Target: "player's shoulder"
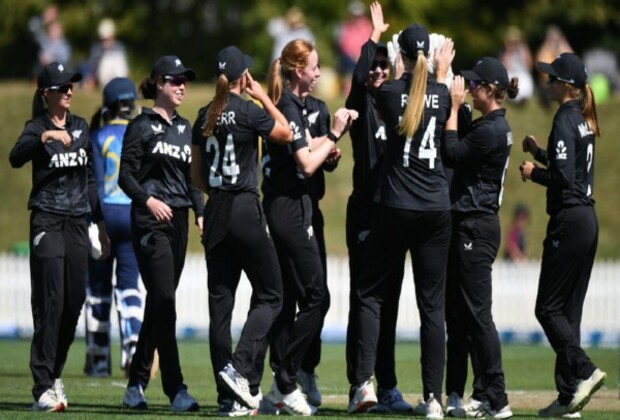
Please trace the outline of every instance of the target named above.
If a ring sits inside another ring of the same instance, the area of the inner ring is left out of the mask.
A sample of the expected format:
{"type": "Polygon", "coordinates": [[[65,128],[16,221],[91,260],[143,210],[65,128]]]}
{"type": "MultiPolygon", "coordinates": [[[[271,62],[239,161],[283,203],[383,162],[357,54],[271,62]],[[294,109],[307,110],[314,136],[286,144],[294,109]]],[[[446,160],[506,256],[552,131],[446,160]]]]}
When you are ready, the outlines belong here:
{"type": "Polygon", "coordinates": [[[438,83],[437,81],[433,80],[428,80],[427,85],[427,93],[430,93],[444,95],[449,96],[449,90],[446,84],[442,83],[438,83]]]}
{"type": "Polygon", "coordinates": [[[379,87],[378,92],[379,94],[402,93],[405,91],[406,84],[404,80],[400,79],[395,80],[389,80],[382,83],[379,87]]]}
{"type": "Polygon", "coordinates": [[[190,121],[181,115],[177,113],[176,118],[176,125],[184,125],[191,126],[191,125],[190,121]]]}
{"type": "Polygon", "coordinates": [[[326,107],[326,102],[322,100],[311,95],[306,96],[306,105],[309,107],[315,108],[326,107]]]}
{"type": "Polygon", "coordinates": [[[88,124],[86,120],[83,118],[75,114],[71,113],[69,113],[69,117],[70,123],[73,127],[84,128],[84,127],[88,128],[88,124]]]}

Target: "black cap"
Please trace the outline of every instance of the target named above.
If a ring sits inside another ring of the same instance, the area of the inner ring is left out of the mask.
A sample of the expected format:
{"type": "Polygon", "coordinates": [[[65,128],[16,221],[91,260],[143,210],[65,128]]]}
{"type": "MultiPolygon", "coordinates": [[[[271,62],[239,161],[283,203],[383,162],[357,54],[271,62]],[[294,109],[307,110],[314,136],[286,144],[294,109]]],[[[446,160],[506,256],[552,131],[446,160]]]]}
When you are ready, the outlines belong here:
{"type": "Polygon", "coordinates": [[[53,62],[44,66],[38,75],[37,80],[37,86],[39,89],[52,88],[57,88],[68,83],[76,82],[82,79],[81,73],[71,72],[62,64],[58,62],[53,62]]]}
{"type": "Polygon", "coordinates": [[[498,59],[487,56],[478,61],[472,70],[467,70],[461,71],[461,74],[466,80],[477,81],[495,85],[502,89],[507,89],[509,86],[509,80],[507,72],[503,64],[498,59]]]}
{"type": "Polygon", "coordinates": [[[103,104],[113,104],[119,101],[126,100],[131,100],[135,99],[137,95],[135,85],[130,79],[122,77],[117,77],[109,81],[105,86],[103,90],[103,104]]]}
{"type": "Polygon", "coordinates": [[[253,61],[251,57],[243,53],[240,49],[235,46],[228,46],[219,52],[216,57],[216,74],[218,75],[225,74],[228,80],[231,82],[240,78],[243,73],[249,68],[253,61]]]}
{"type": "Polygon", "coordinates": [[[186,68],[178,57],[173,55],[166,55],[168,56],[163,56],[156,60],[151,73],[151,78],[153,79],[159,76],[171,76],[184,75],[190,81],[195,80],[195,74],[194,70],[190,68],[186,68]]]}
{"type": "Polygon", "coordinates": [[[388,53],[387,44],[381,41],[377,43],[377,47],[375,51],[384,53],[387,57],[388,53]]]}
{"type": "Polygon", "coordinates": [[[407,57],[411,59],[416,59],[417,51],[422,50],[425,55],[427,55],[429,51],[430,43],[429,35],[426,29],[422,26],[418,24],[412,24],[400,33],[398,40],[401,52],[407,57]]]}
{"type": "Polygon", "coordinates": [[[582,60],[576,54],[570,53],[562,53],[551,63],[538,62],[537,66],[540,71],[548,74],[562,81],[573,85],[581,89],[586,83],[588,75],[582,60]]]}

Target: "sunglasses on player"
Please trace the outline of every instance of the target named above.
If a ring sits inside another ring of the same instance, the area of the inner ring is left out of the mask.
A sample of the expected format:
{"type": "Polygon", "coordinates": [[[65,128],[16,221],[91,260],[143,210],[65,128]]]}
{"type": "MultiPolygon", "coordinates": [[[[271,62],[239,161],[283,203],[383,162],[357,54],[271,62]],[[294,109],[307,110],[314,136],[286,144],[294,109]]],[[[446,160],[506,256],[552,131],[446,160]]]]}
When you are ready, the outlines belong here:
{"type": "Polygon", "coordinates": [[[171,85],[175,86],[179,86],[187,83],[188,79],[186,77],[182,76],[174,76],[166,75],[168,76],[164,76],[164,80],[168,81],[171,85]]]}
{"type": "Polygon", "coordinates": [[[64,94],[68,93],[69,90],[73,90],[73,84],[66,84],[64,85],[51,87],[49,90],[57,92],[64,94]]]}
{"type": "Polygon", "coordinates": [[[375,70],[378,66],[379,67],[383,70],[387,69],[388,67],[388,61],[386,60],[373,60],[371,64],[371,69],[375,70]]]}
{"type": "Polygon", "coordinates": [[[478,88],[479,87],[484,85],[488,85],[488,83],[479,81],[475,81],[471,80],[469,82],[470,91],[472,91],[472,92],[478,88]]]}

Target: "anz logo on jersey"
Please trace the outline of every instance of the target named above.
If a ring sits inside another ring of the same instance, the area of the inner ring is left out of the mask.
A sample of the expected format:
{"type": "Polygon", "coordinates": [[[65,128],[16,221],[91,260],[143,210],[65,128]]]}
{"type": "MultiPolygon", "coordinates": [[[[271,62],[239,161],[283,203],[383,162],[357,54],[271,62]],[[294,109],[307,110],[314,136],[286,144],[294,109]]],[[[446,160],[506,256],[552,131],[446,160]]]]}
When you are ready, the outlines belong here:
{"type": "Polygon", "coordinates": [[[297,125],[295,121],[290,121],[289,124],[291,130],[293,134],[293,141],[296,141],[301,139],[302,137],[302,135],[300,131],[300,127],[297,125]]]}
{"type": "Polygon", "coordinates": [[[191,163],[191,149],[189,145],[184,145],[183,147],[167,143],[162,141],[158,141],[152,151],[153,154],[162,154],[167,155],[174,158],[179,159],[187,163],[191,163]]]}
{"type": "Polygon", "coordinates": [[[88,162],[88,158],[85,149],[81,148],[76,152],[71,152],[57,153],[52,155],[48,166],[50,168],[62,168],[75,167],[86,166],[88,162]]]}
{"type": "Polygon", "coordinates": [[[567,158],[567,149],[563,140],[559,140],[556,146],[556,160],[566,160],[567,158]]]}

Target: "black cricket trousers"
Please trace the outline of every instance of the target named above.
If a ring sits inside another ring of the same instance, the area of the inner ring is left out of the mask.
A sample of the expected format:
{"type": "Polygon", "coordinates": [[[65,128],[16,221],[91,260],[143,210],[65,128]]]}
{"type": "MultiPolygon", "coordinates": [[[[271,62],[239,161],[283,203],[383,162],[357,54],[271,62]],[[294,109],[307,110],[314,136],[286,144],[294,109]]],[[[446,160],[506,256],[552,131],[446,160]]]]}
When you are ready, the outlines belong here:
{"type": "MultiPolygon", "coordinates": [[[[218,404],[224,398],[232,398],[226,388],[222,386],[218,378],[218,374],[230,360],[235,369],[247,378],[251,377],[252,371],[259,358],[264,356],[262,349],[266,336],[282,307],[282,279],[276,251],[268,229],[265,215],[258,194],[250,192],[243,192],[235,195],[228,223],[228,230],[222,242],[218,243],[208,255],[206,261],[208,276],[210,327],[209,325],[209,337],[212,367],[216,379],[218,394],[218,404]],[[252,287],[251,306],[234,354],[232,352],[231,323],[236,293],[242,270],[246,273],[252,287]]],[[[210,216],[205,213],[205,219],[210,216]]]]}
{"type": "MultiPolygon", "coordinates": [[[[312,200],[312,224],[313,230],[317,243],[324,275],[323,279],[325,288],[327,295],[323,303],[324,307],[323,310],[326,314],[331,304],[331,298],[329,292],[327,280],[327,258],[324,231],[324,218],[322,212],[319,207],[319,200],[312,200]]],[[[321,333],[323,326],[322,322],[321,328],[305,355],[301,365],[301,370],[310,374],[314,374],[316,368],[320,363],[322,342],[321,337],[321,333]]]]}
{"type": "MultiPolygon", "coordinates": [[[[363,272],[360,277],[358,290],[359,306],[357,317],[357,326],[358,330],[356,360],[355,384],[359,385],[372,377],[375,367],[380,324],[381,310],[393,293],[394,288],[402,286],[394,283],[392,272],[403,264],[402,256],[408,249],[411,253],[416,299],[421,322],[420,333],[423,394],[426,401],[432,392],[435,398],[441,400],[445,355],[445,314],[444,310],[446,273],[451,231],[451,215],[449,210],[441,211],[417,211],[378,206],[371,225],[363,272]]],[[[402,278],[397,281],[402,284],[402,278]]]]}
{"type": "Polygon", "coordinates": [[[173,208],[173,219],[169,222],[158,222],[144,206],[132,205],[132,240],[146,294],[143,324],[139,336],[137,347],[129,371],[129,386],[140,384],[145,388],[148,386],[155,349],[158,353],[163,391],[171,402],[179,391],[187,388],[184,384],[180,364],[176,336],[176,293],[185,261],[188,236],[188,208],[173,208]]]}
{"type": "Polygon", "coordinates": [[[30,259],[31,281],[31,305],[34,329],[30,353],[30,367],[34,382],[32,394],[36,401],[48,389],[52,387],[56,378],[60,378],[68,355],[69,348],[74,339],[76,326],[85,300],[86,275],[88,267],[88,257],[89,243],[86,217],[69,217],[33,210],[30,219],[30,259]]]}
{"type": "Polygon", "coordinates": [[[472,397],[480,401],[488,401],[493,409],[500,410],[508,404],[502,362],[500,341],[492,316],[492,266],[497,256],[501,239],[501,229],[498,215],[479,212],[463,213],[453,212],[452,235],[448,267],[448,289],[447,300],[452,306],[446,307],[448,338],[447,392],[455,391],[462,396],[467,370],[467,351],[471,347],[474,376],[474,390],[472,397]],[[460,377],[462,382],[455,383],[455,377],[460,377]],[[451,299],[455,294],[459,296],[460,300],[451,299]],[[451,369],[455,369],[460,373],[455,374],[451,369]],[[466,341],[462,338],[466,334],[466,341]]]}
{"type": "Polygon", "coordinates": [[[543,243],[542,263],[535,309],[535,314],[556,354],[555,379],[559,402],[564,406],[570,402],[576,389],[576,380],[589,378],[596,368],[581,347],[580,328],[584,303],[596,252],[598,240],[598,220],[593,206],[576,206],[563,209],[552,215],[548,223],[546,237],[543,243]]]}
{"type": "MultiPolygon", "coordinates": [[[[346,340],[347,377],[351,386],[355,385],[355,366],[357,346],[357,314],[359,305],[358,294],[359,281],[363,267],[373,213],[375,212],[376,204],[353,193],[349,198],[347,205],[346,222],[346,237],[349,259],[350,281],[349,304],[349,311],[346,340]]],[[[406,253],[405,250],[400,257],[401,265],[395,264],[391,274],[392,278],[386,281],[394,286],[390,289],[391,295],[387,296],[386,303],[381,307],[379,335],[377,345],[377,353],[382,356],[376,359],[375,376],[379,388],[388,390],[397,386],[397,379],[395,371],[395,336],[406,253]]]]}
{"type": "Polygon", "coordinates": [[[296,373],[301,366],[304,357],[319,333],[323,324],[328,296],[319,249],[312,225],[312,206],[310,197],[305,194],[298,197],[278,196],[266,196],[263,202],[264,208],[277,252],[283,280],[283,304],[282,309],[269,334],[271,368],[275,373],[275,380],[279,390],[286,395],[296,390],[296,373]]]}

